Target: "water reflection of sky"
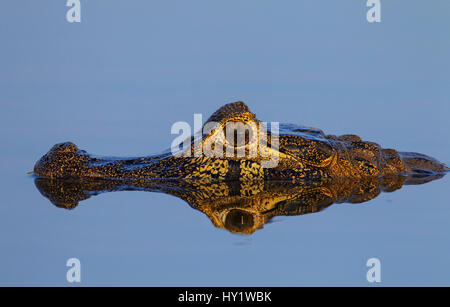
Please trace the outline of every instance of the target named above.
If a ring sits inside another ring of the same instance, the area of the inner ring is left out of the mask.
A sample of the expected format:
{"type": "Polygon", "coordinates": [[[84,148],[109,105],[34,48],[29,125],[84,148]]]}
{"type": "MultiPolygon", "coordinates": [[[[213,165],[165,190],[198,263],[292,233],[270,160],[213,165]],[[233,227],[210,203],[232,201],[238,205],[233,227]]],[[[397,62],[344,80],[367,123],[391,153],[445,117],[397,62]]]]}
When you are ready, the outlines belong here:
{"type": "Polygon", "coordinates": [[[0,285],[66,285],[66,259],[77,256],[82,262],[82,285],[366,285],[367,258],[378,257],[382,265],[382,285],[449,285],[449,235],[450,205],[446,197],[449,178],[418,186],[409,186],[360,205],[335,205],[317,214],[279,218],[251,236],[237,236],[213,227],[203,214],[192,209],[179,199],[158,193],[128,192],[107,193],[87,200],[71,211],[55,208],[35,189],[32,178],[27,175],[36,160],[55,143],[68,140],[96,155],[139,156],[169,148],[174,137],[169,130],[174,121],[193,121],[193,113],[202,113],[205,120],[220,104],[243,99],[261,120],[295,123],[319,128],[330,134],[356,133],[366,139],[401,150],[422,152],[450,163],[450,102],[448,97],[450,40],[448,36],[450,4],[444,0],[425,5],[419,1],[383,2],[381,24],[367,24],[364,3],[325,1],[307,3],[255,1],[227,1],[220,4],[207,1],[126,2],[126,1],[82,1],[82,24],[70,24],[65,21],[66,6],[44,1],[4,1],[0,5],[2,47],[0,53],[0,140],[2,147],[0,163],[3,198],[0,207],[0,285]]]}

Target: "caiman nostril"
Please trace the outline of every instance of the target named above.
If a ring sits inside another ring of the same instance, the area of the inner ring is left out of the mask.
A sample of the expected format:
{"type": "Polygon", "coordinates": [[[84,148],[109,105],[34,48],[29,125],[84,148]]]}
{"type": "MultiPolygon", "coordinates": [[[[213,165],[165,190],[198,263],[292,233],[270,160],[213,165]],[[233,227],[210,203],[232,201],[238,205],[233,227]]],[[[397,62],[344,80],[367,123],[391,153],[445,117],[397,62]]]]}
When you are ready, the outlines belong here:
{"type": "Polygon", "coordinates": [[[89,159],[87,156],[79,152],[77,146],[73,143],[69,142],[65,142],[54,145],[48,152],[37,161],[34,167],[34,172],[37,176],[51,178],[78,177],[82,176],[82,171],[84,170],[89,159]]]}

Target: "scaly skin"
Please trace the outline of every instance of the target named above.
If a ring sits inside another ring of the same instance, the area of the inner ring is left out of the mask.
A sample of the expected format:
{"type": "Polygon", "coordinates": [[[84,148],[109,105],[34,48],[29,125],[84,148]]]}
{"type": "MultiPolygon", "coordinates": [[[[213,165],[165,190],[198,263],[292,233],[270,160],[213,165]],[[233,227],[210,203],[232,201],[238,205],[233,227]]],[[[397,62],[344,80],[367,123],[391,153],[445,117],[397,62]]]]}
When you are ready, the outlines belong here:
{"type": "MultiPolygon", "coordinates": [[[[449,170],[444,164],[428,156],[416,153],[398,152],[392,149],[384,149],[375,143],[363,141],[357,135],[345,135],[341,136],[325,135],[321,130],[291,125],[283,125],[280,130],[278,149],[270,148],[272,140],[270,135],[268,140],[270,157],[277,156],[277,167],[262,167],[263,162],[269,159],[259,152],[254,156],[249,157],[248,152],[256,146],[256,138],[262,139],[262,135],[256,130],[251,132],[255,139],[248,138],[245,144],[232,144],[237,149],[245,149],[246,156],[210,157],[198,152],[198,147],[193,146],[180,157],[169,153],[146,157],[112,159],[91,156],[71,142],[57,144],[35,164],[34,172],[37,176],[45,178],[90,178],[113,179],[185,179],[204,182],[237,180],[242,181],[265,180],[318,181],[341,178],[350,178],[354,180],[369,177],[424,175],[441,174],[449,170]],[[192,156],[185,156],[188,152],[192,156]]],[[[229,123],[253,124],[258,129],[261,123],[243,102],[234,102],[226,105],[216,111],[206,123],[217,122],[216,128],[202,138],[202,146],[216,140],[220,144],[227,144],[228,139],[219,133],[229,123]]]]}

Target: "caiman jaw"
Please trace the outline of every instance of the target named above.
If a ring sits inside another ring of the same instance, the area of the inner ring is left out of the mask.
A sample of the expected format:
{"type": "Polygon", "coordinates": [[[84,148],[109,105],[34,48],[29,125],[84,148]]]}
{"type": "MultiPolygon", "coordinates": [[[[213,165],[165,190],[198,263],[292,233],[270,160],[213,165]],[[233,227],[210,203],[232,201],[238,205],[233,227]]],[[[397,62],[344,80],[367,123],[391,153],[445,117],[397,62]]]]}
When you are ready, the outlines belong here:
{"type": "Polygon", "coordinates": [[[34,166],[34,174],[41,178],[62,179],[86,179],[93,178],[113,180],[174,179],[181,179],[188,178],[193,172],[194,168],[200,164],[205,164],[205,161],[197,161],[203,158],[180,157],[176,157],[169,153],[165,153],[152,156],[128,158],[118,158],[98,157],[89,155],[83,150],[79,150],[77,146],[70,142],[64,142],[53,146],[34,166]]]}
{"type": "MultiPolygon", "coordinates": [[[[70,142],[65,142],[53,146],[34,166],[34,174],[40,177],[49,178],[93,178],[116,179],[131,178],[136,177],[139,173],[139,169],[151,166],[156,169],[158,168],[158,157],[128,158],[130,159],[113,159],[92,157],[82,150],[79,150],[77,146],[70,142]]],[[[145,175],[151,176],[152,172],[150,171],[145,175]]]]}

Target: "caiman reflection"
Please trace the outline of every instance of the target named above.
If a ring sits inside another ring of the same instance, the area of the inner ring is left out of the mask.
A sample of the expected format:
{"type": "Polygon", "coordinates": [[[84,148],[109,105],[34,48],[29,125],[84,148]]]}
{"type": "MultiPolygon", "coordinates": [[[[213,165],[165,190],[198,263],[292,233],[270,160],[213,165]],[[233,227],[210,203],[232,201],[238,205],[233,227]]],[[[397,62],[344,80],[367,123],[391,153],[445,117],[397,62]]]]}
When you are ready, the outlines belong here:
{"type": "Polygon", "coordinates": [[[99,179],[77,180],[69,180],[38,178],[34,179],[36,186],[43,196],[47,197],[55,206],[67,209],[74,209],[79,202],[101,193],[117,191],[139,191],[160,192],[172,195],[183,199],[194,209],[199,210],[208,216],[214,226],[225,229],[233,233],[252,234],[255,230],[260,229],[274,217],[281,216],[303,215],[320,211],[333,204],[344,203],[362,203],[375,198],[382,192],[390,192],[400,189],[403,185],[420,184],[441,178],[443,174],[433,175],[391,176],[367,178],[359,180],[344,179],[319,182],[301,183],[296,183],[284,181],[258,181],[246,182],[234,181],[210,183],[196,183],[184,181],[150,180],[103,180],[99,179]]]}

